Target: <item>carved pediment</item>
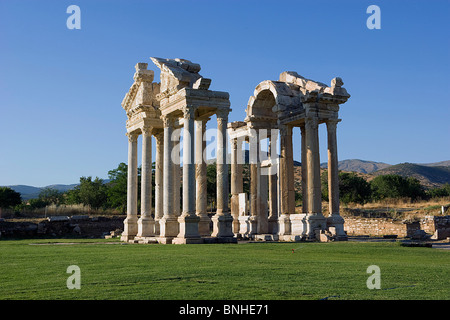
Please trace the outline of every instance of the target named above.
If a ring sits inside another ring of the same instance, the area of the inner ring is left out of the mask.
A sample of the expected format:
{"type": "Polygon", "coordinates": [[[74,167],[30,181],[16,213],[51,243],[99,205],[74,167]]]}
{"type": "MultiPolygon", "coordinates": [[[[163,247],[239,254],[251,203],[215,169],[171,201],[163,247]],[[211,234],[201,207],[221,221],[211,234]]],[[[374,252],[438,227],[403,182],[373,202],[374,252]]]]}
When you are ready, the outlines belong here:
{"type": "Polygon", "coordinates": [[[151,70],[147,70],[148,63],[138,63],[136,66],[136,71],[134,75],[134,82],[125,96],[122,102],[122,106],[125,110],[127,112],[127,116],[130,117],[134,110],[141,107],[144,107],[156,110],[159,106],[159,101],[158,103],[157,96],[160,91],[160,84],[153,82],[154,76],[154,72],[151,70]]]}
{"type": "Polygon", "coordinates": [[[187,87],[196,89],[205,90],[209,88],[211,81],[210,79],[204,78],[198,73],[201,69],[200,65],[185,59],[167,59],[152,57],[150,58],[153,62],[161,71],[160,77],[161,83],[159,99],[165,98],[176,93],[180,90],[187,87]]]}

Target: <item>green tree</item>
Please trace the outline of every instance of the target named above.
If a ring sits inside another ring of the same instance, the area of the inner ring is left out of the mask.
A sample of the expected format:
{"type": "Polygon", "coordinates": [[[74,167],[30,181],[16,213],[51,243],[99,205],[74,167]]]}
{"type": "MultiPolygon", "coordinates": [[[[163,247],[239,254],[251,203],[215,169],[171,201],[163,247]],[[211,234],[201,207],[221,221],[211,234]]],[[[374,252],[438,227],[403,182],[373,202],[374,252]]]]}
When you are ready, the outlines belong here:
{"type": "Polygon", "coordinates": [[[441,187],[434,188],[430,189],[426,192],[428,197],[433,198],[439,197],[443,197],[450,196],[450,184],[448,183],[447,183],[441,187]]]}
{"type": "Polygon", "coordinates": [[[108,171],[108,176],[110,180],[107,187],[107,202],[109,207],[114,208],[120,209],[124,213],[126,212],[127,202],[127,176],[128,168],[127,164],[121,162],[117,168],[112,170],[108,171]]]}
{"type": "Polygon", "coordinates": [[[43,188],[39,194],[38,199],[40,200],[47,205],[52,204],[58,204],[62,202],[63,200],[63,193],[53,188],[43,188]]]}
{"type": "Polygon", "coordinates": [[[36,199],[32,199],[28,200],[28,203],[27,203],[29,207],[27,208],[33,209],[37,209],[46,207],[48,204],[47,202],[39,198],[34,198],[36,199]]]}
{"type": "Polygon", "coordinates": [[[66,199],[67,203],[79,203],[91,206],[91,208],[97,209],[102,207],[106,207],[107,201],[107,188],[102,179],[96,177],[93,181],[91,176],[87,177],[80,177],[80,184],[73,189],[68,191],[66,199]]]}
{"type": "Polygon", "coordinates": [[[0,208],[5,208],[12,207],[18,205],[22,202],[21,198],[21,194],[8,187],[0,187],[0,208]]]}
{"type": "MultiPolygon", "coordinates": [[[[370,185],[364,178],[360,177],[354,172],[339,172],[339,194],[340,202],[347,204],[352,202],[357,203],[363,204],[371,199],[371,190],[370,185]]],[[[324,200],[328,201],[328,175],[327,171],[324,171],[321,176],[322,184],[322,196],[324,200]]]]}
{"type": "Polygon", "coordinates": [[[373,179],[370,183],[373,194],[373,198],[376,200],[379,200],[387,198],[394,198],[409,197],[412,199],[424,198],[426,195],[424,190],[420,183],[417,179],[410,177],[406,178],[399,175],[390,174],[388,175],[380,175],[373,179]]]}

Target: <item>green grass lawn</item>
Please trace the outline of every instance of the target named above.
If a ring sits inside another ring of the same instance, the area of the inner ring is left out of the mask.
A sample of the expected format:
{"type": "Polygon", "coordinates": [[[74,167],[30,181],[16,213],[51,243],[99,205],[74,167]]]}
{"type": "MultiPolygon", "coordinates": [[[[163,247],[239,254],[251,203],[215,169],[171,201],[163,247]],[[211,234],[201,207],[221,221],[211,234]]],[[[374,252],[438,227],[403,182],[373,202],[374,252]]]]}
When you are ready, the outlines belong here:
{"type": "Polygon", "coordinates": [[[151,245],[115,243],[105,240],[1,240],[0,245],[0,299],[219,299],[322,299],[328,297],[332,299],[450,299],[450,252],[432,248],[402,247],[398,243],[386,242],[369,243],[351,242],[313,243],[268,243],[189,245],[151,245]],[[366,282],[369,276],[365,271],[369,265],[378,265],[381,270],[381,289],[367,289],[366,282]],[[66,280],[71,275],[66,272],[68,265],[78,265],[81,271],[81,289],[68,290],[66,280]],[[54,245],[33,245],[51,242],[76,242],[76,244],[54,245]]]}

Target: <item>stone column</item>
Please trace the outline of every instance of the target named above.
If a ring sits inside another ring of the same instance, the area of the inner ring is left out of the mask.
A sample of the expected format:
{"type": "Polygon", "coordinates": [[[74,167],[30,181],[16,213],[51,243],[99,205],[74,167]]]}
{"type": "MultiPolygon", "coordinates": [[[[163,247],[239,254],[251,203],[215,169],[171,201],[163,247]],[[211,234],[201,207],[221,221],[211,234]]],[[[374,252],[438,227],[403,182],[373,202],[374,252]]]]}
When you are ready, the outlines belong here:
{"type": "Polygon", "coordinates": [[[329,205],[329,216],[327,219],[327,223],[328,227],[334,227],[337,239],[340,240],[346,240],[347,238],[343,228],[344,220],[340,215],[339,204],[339,186],[338,165],[337,142],[337,124],[341,119],[331,119],[326,122],[327,126],[328,148],[328,183],[329,205]]]}
{"type": "Polygon", "coordinates": [[[174,213],[176,217],[181,216],[181,181],[180,176],[181,178],[181,165],[180,167],[181,162],[180,155],[181,147],[180,142],[181,132],[181,128],[175,128],[172,134],[172,143],[173,145],[171,155],[172,159],[173,171],[172,180],[173,178],[173,193],[174,213]]]}
{"type": "Polygon", "coordinates": [[[307,180],[308,198],[307,205],[308,209],[307,220],[307,236],[314,239],[316,229],[325,229],[325,220],[322,214],[321,197],[320,163],[318,129],[318,118],[306,118],[305,121],[306,139],[307,159],[307,180]]]}
{"type": "Polygon", "coordinates": [[[159,242],[164,243],[171,243],[173,238],[178,235],[178,222],[174,212],[173,193],[173,162],[171,158],[173,146],[171,137],[173,132],[174,121],[173,118],[167,116],[163,118],[164,124],[164,152],[163,185],[164,189],[163,200],[163,208],[164,214],[160,221],[160,235],[159,242]]]}
{"type": "Polygon", "coordinates": [[[138,222],[138,231],[137,236],[142,237],[147,237],[154,236],[154,220],[151,215],[152,205],[152,137],[150,128],[142,128],[142,156],[141,179],[141,216],[138,222]]]}
{"type": "Polygon", "coordinates": [[[196,142],[195,146],[196,152],[195,151],[196,174],[196,214],[200,219],[198,227],[200,236],[210,236],[211,232],[210,225],[211,220],[207,214],[207,167],[205,159],[204,154],[206,147],[206,141],[204,136],[206,129],[206,124],[207,120],[196,120],[196,137],[195,135],[196,142]]]}
{"type": "Polygon", "coordinates": [[[260,163],[259,168],[259,173],[258,196],[259,201],[258,202],[257,230],[258,234],[267,234],[268,232],[268,185],[269,179],[268,170],[271,168],[266,167],[262,168],[260,163]]]}
{"type": "Polygon", "coordinates": [[[173,243],[202,243],[198,230],[198,223],[200,219],[196,214],[196,191],[195,168],[195,142],[194,119],[194,113],[195,109],[192,107],[187,107],[184,111],[184,122],[183,145],[183,210],[182,215],[178,218],[179,226],[179,233],[176,240],[175,238],[173,243]]]}
{"type": "Polygon", "coordinates": [[[302,190],[302,212],[307,214],[308,210],[307,203],[308,198],[307,189],[307,162],[306,141],[306,132],[305,125],[301,126],[300,125],[301,133],[301,170],[302,178],[301,182],[302,190]]]}
{"type": "Polygon", "coordinates": [[[278,230],[277,224],[278,222],[278,208],[277,185],[277,180],[278,172],[277,161],[278,159],[276,151],[276,147],[278,135],[278,130],[271,130],[273,131],[269,137],[269,154],[271,162],[270,172],[269,179],[269,206],[268,229],[268,233],[276,234],[278,230]]]}
{"type": "Polygon", "coordinates": [[[222,241],[229,241],[225,239],[233,239],[232,224],[233,219],[228,209],[228,167],[226,162],[227,152],[227,134],[228,110],[220,110],[216,113],[218,126],[217,135],[217,160],[216,164],[217,172],[217,213],[212,217],[213,225],[213,230],[212,237],[222,238],[222,241]]]}
{"type": "Polygon", "coordinates": [[[137,195],[138,187],[137,185],[138,181],[137,168],[137,143],[138,135],[134,133],[127,133],[128,139],[128,164],[127,187],[127,217],[124,221],[124,231],[120,239],[126,241],[134,239],[138,231],[137,218],[137,195]]]}
{"type": "Polygon", "coordinates": [[[307,118],[305,123],[306,129],[306,138],[307,160],[307,180],[308,200],[307,205],[309,214],[318,214],[322,213],[321,202],[321,192],[320,169],[319,141],[318,138],[318,123],[317,118],[307,118]]]}
{"type": "Polygon", "coordinates": [[[289,167],[289,157],[291,157],[290,150],[292,150],[289,145],[292,145],[292,127],[285,125],[279,125],[280,135],[280,147],[279,170],[279,175],[280,215],[278,221],[279,228],[278,232],[280,236],[287,235],[291,234],[290,217],[290,202],[289,198],[290,194],[289,189],[289,176],[290,172],[289,167]]]}
{"type": "Polygon", "coordinates": [[[287,152],[287,166],[288,172],[287,176],[288,180],[288,206],[289,214],[295,214],[295,189],[294,172],[293,149],[292,134],[293,130],[292,126],[288,126],[289,135],[288,136],[286,148],[287,152]]]}
{"type": "Polygon", "coordinates": [[[260,187],[260,175],[261,171],[260,164],[260,145],[258,133],[254,128],[250,132],[250,160],[250,211],[249,230],[249,234],[258,234],[259,232],[257,228],[258,226],[258,220],[260,205],[260,199],[259,195],[260,187]]]}
{"type": "Polygon", "coordinates": [[[160,231],[160,227],[159,222],[162,217],[164,213],[163,208],[163,177],[164,155],[164,131],[155,135],[156,140],[155,175],[155,234],[159,235],[160,231]]]}
{"type": "Polygon", "coordinates": [[[329,205],[329,211],[330,215],[336,214],[339,215],[339,188],[338,167],[337,144],[336,129],[338,120],[328,120],[326,123],[327,127],[328,147],[328,183],[329,205]]]}
{"type": "Polygon", "coordinates": [[[231,195],[232,193],[231,202],[231,214],[233,218],[233,233],[238,235],[240,226],[239,221],[239,194],[243,192],[243,174],[242,159],[239,158],[239,155],[242,155],[242,152],[238,152],[242,150],[242,140],[238,138],[233,138],[235,139],[231,139],[231,195]]]}

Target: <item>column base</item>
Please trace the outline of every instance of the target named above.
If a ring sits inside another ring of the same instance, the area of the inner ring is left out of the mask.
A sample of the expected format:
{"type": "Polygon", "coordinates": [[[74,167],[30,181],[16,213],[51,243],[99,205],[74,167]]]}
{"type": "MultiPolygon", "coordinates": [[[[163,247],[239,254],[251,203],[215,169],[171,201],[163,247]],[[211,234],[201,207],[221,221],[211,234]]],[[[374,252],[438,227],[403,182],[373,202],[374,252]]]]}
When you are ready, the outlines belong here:
{"type": "Polygon", "coordinates": [[[278,218],[275,216],[269,216],[268,221],[268,233],[271,234],[278,234],[278,218]]]}
{"type": "Polygon", "coordinates": [[[203,240],[205,244],[215,244],[222,243],[220,244],[227,243],[231,243],[235,244],[238,242],[236,237],[204,237],[203,240]]]}
{"type": "Polygon", "coordinates": [[[155,239],[156,239],[158,243],[163,244],[172,244],[172,242],[175,237],[155,237],[155,239]]]}
{"type": "Polygon", "coordinates": [[[121,236],[121,240],[124,241],[128,241],[134,239],[138,232],[137,217],[127,217],[124,221],[124,230],[121,236]]]}
{"type": "Polygon", "coordinates": [[[127,235],[122,234],[120,238],[121,241],[128,242],[132,240],[134,240],[135,236],[127,235]]]}
{"type": "Polygon", "coordinates": [[[310,239],[316,239],[316,230],[326,230],[327,228],[327,223],[326,219],[321,212],[316,214],[312,213],[308,213],[305,220],[307,229],[306,230],[306,236],[310,239]]]}
{"type": "Polygon", "coordinates": [[[150,217],[142,217],[137,221],[138,227],[138,232],[136,236],[139,237],[150,237],[155,235],[155,224],[154,220],[150,217]]]}
{"type": "Polygon", "coordinates": [[[298,235],[279,235],[278,237],[278,241],[285,242],[298,242],[305,241],[305,237],[298,235]]]}
{"type": "Polygon", "coordinates": [[[201,244],[203,243],[203,239],[199,237],[200,238],[182,238],[176,237],[178,238],[173,238],[172,242],[170,243],[175,244],[201,244]]]}
{"type": "Polygon", "coordinates": [[[347,241],[348,237],[344,229],[344,219],[338,214],[331,214],[330,216],[326,218],[327,223],[327,227],[332,234],[336,241],[347,241]]]}
{"type": "Polygon", "coordinates": [[[260,234],[265,234],[269,233],[268,221],[268,217],[266,216],[257,215],[257,233],[260,234]]]}
{"type": "Polygon", "coordinates": [[[303,237],[307,234],[308,227],[307,226],[307,222],[306,220],[307,214],[303,213],[301,214],[291,214],[289,217],[291,225],[291,235],[303,237]]]}
{"type": "Polygon", "coordinates": [[[155,219],[154,224],[154,231],[155,235],[159,235],[160,233],[160,222],[159,224],[160,219],[158,218],[159,219],[155,219]]]}
{"type": "Polygon", "coordinates": [[[234,237],[234,235],[232,231],[232,225],[233,219],[231,215],[227,214],[217,214],[212,217],[213,227],[213,231],[211,235],[213,237],[234,237]]]}
{"type": "Polygon", "coordinates": [[[145,244],[157,244],[158,242],[156,237],[149,237],[137,236],[132,240],[128,242],[134,243],[145,244]]]}
{"type": "MultiPolygon", "coordinates": [[[[178,218],[179,228],[179,232],[176,239],[174,239],[173,243],[187,243],[186,240],[188,239],[195,240],[193,239],[201,240],[198,229],[198,224],[201,218],[193,214],[184,213],[178,218]]],[[[201,243],[199,242],[190,242],[193,243],[201,243]]]]}
{"type": "Polygon", "coordinates": [[[290,221],[289,214],[281,214],[279,218],[278,219],[278,233],[280,236],[289,235],[291,234],[291,226],[290,221]]]}
{"type": "Polygon", "coordinates": [[[160,226],[160,238],[173,238],[177,236],[179,232],[179,228],[178,221],[177,217],[173,216],[164,216],[159,220],[160,226]]]}
{"type": "Polygon", "coordinates": [[[198,214],[198,216],[200,219],[198,223],[198,232],[200,236],[210,236],[211,234],[211,219],[205,214],[198,214]]]}
{"type": "Polygon", "coordinates": [[[248,231],[250,235],[258,234],[259,233],[258,226],[258,217],[254,216],[250,216],[248,221],[249,225],[249,227],[248,231]]]}

